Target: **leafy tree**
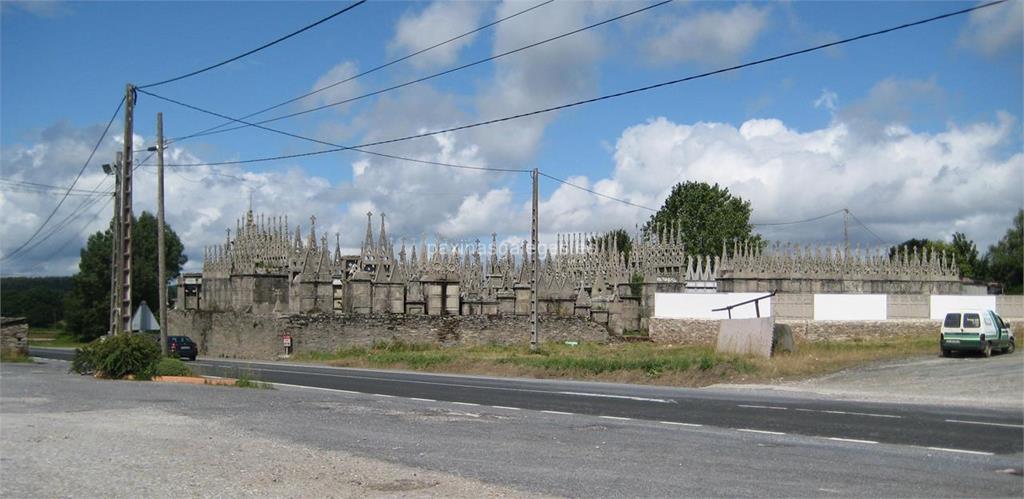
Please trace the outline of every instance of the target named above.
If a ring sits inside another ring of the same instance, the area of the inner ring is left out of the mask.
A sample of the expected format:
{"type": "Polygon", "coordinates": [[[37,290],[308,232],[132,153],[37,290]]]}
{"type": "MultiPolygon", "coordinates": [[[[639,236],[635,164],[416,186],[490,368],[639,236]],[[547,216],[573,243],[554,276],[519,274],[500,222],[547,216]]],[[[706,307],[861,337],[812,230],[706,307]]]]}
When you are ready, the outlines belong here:
{"type": "Polygon", "coordinates": [[[947,246],[956,260],[961,276],[976,279],[983,278],[984,274],[983,265],[976,246],[974,242],[968,238],[964,233],[957,232],[953,234],[952,242],[947,246]]]}
{"type": "Polygon", "coordinates": [[[632,248],[632,240],[627,231],[620,228],[608,232],[602,235],[593,237],[589,242],[593,245],[607,245],[608,248],[617,247],[619,253],[623,254],[624,259],[628,262],[632,248]]]}
{"type": "MultiPolygon", "coordinates": [[[[74,286],[66,302],[65,313],[68,330],[79,339],[87,341],[106,333],[109,329],[112,231],[108,230],[91,235],[81,253],[79,272],[73,277],[74,286]]],[[[157,220],[151,213],[143,212],[134,222],[132,234],[132,303],[135,308],[144,299],[154,312],[158,315],[159,291],[157,264],[157,220]]],[[[187,260],[182,243],[176,234],[169,226],[165,226],[166,274],[169,278],[177,275],[187,260]]]]}
{"type": "Polygon", "coordinates": [[[677,223],[681,223],[681,237],[689,253],[697,255],[715,255],[720,253],[724,241],[727,243],[727,250],[730,254],[733,248],[731,242],[735,239],[751,241],[759,246],[765,244],[761,236],[753,233],[753,227],[749,222],[752,210],[750,202],[729,193],[728,189],[715,184],[688,181],[676,185],[660,209],[645,225],[645,231],[657,231],[659,227],[667,227],[677,223]]]}
{"type": "Polygon", "coordinates": [[[1024,289],[1024,209],[1020,209],[1015,216],[1011,226],[1001,240],[990,248],[987,256],[988,276],[1003,285],[1005,292],[1009,294],[1020,294],[1024,289]]]}
{"type": "Polygon", "coordinates": [[[63,319],[63,304],[65,296],[71,288],[72,282],[70,277],[9,277],[0,279],[0,315],[11,317],[25,317],[29,325],[33,327],[42,327],[53,326],[63,319]]]}

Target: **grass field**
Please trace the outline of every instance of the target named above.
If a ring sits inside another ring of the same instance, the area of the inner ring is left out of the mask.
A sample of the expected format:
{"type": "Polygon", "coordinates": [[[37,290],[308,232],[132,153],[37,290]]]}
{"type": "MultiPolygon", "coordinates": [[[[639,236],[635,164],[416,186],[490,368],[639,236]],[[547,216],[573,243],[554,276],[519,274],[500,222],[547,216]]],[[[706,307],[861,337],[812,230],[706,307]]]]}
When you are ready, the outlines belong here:
{"type": "Polygon", "coordinates": [[[371,347],[344,348],[337,351],[301,354],[294,359],[350,367],[376,367],[503,376],[592,380],[684,386],[704,386],[717,383],[770,383],[821,375],[877,361],[937,355],[935,335],[924,335],[878,340],[819,343],[798,343],[797,352],[780,354],[770,359],[717,354],[712,346],[681,346],[659,345],[647,342],[602,344],[586,343],[575,346],[553,343],[545,344],[535,353],[525,346],[446,347],[398,342],[376,344],[371,347]]]}
{"type": "Polygon", "coordinates": [[[79,347],[84,345],[65,333],[63,330],[54,328],[30,328],[28,334],[28,341],[30,346],[51,347],[79,347]]]}

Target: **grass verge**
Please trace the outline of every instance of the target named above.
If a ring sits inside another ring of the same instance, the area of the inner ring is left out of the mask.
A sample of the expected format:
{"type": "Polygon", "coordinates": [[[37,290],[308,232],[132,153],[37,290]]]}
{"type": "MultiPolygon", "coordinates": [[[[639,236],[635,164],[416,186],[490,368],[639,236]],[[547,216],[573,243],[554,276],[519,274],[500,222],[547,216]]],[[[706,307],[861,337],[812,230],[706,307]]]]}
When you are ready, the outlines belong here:
{"type": "Polygon", "coordinates": [[[524,346],[504,346],[446,347],[398,342],[379,343],[369,347],[348,347],[337,351],[299,354],[292,360],[318,362],[347,367],[377,367],[502,376],[575,379],[685,386],[704,386],[717,383],[772,383],[828,374],[848,368],[879,361],[936,355],[937,349],[934,334],[873,340],[811,343],[799,342],[795,353],[783,353],[769,359],[715,353],[713,346],[679,346],[629,342],[608,344],[584,343],[574,346],[548,342],[535,352],[524,346]]]}
{"type": "Polygon", "coordinates": [[[80,342],[60,328],[30,328],[28,332],[28,342],[30,346],[47,347],[69,347],[78,348],[87,344],[80,342]]]}
{"type": "Polygon", "coordinates": [[[27,363],[32,362],[31,358],[27,355],[23,353],[15,351],[2,351],[0,354],[0,362],[7,363],[27,363]]]}

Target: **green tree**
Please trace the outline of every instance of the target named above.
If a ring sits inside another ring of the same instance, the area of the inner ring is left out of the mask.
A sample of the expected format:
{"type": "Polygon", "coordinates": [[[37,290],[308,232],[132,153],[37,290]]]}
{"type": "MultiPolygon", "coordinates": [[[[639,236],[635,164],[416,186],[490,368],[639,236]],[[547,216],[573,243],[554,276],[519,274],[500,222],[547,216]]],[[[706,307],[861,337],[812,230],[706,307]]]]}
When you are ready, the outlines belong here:
{"type": "Polygon", "coordinates": [[[620,228],[608,232],[602,235],[596,236],[591,239],[590,244],[595,245],[605,245],[609,248],[617,247],[619,253],[623,254],[624,258],[628,264],[632,248],[632,239],[626,230],[620,228]]]}
{"type": "Polygon", "coordinates": [[[977,248],[974,242],[968,238],[964,233],[958,232],[953,234],[952,242],[946,246],[952,253],[956,260],[961,276],[976,279],[980,279],[984,278],[984,268],[983,261],[979,256],[977,248]]]}
{"type": "Polygon", "coordinates": [[[1011,226],[1001,240],[994,245],[990,246],[987,257],[988,275],[991,279],[1002,284],[1006,293],[1011,294],[1021,294],[1024,289],[1024,209],[1020,209],[1015,216],[1011,226]]]}
{"type": "MultiPolygon", "coordinates": [[[[68,330],[79,339],[87,341],[106,333],[109,328],[110,302],[111,229],[91,235],[81,253],[79,272],[73,277],[74,285],[65,303],[65,314],[68,330]]],[[[158,315],[157,228],[156,217],[144,211],[134,222],[132,234],[132,305],[136,308],[144,299],[154,312],[158,315]]],[[[166,274],[169,278],[176,276],[187,261],[183,246],[177,235],[169,226],[165,226],[166,274]]]]}
{"type": "Polygon", "coordinates": [[[681,224],[681,237],[689,253],[697,255],[715,255],[721,252],[723,242],[727,243],[727,250],[730,254],[733,248],[731,242],[735,239],[751,241],[758,245],[765,244],[761,236],[753,233],[753,227],[749,222],[752,210],[750,202],[729,193],[728,189],[715,184],[688,181],[676,185],[660,209],[645,225],[645,231],[657,231],[659,227],[667,227],[677,223],[681,224]]]}

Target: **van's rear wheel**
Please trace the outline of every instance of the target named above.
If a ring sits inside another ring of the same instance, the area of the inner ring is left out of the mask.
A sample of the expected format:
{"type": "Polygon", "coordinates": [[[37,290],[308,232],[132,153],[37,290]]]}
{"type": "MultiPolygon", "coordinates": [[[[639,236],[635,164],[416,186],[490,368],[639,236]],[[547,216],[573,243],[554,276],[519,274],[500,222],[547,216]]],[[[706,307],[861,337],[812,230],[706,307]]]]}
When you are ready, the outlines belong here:
{"type": "Polygon", "coordinates": [[[1015,343],[1013,338],[1011,338],[1008,343],[1007,347],[1006,347],[1002,349],[1002,353],[1007,354],[1013,353],[1015,350],[1015,343]]]}
{"type": "Polygon", "coordinates": [[[951,357],[951,351],[948,349],[941,349],[941,355],[944,357],[951,357]]]}
{"type": "Polygon", "coordinates": [[[983,357],[991,357],[992,353],[992,347],[990,342],[986,341],[981,352],[983,357]]]}

